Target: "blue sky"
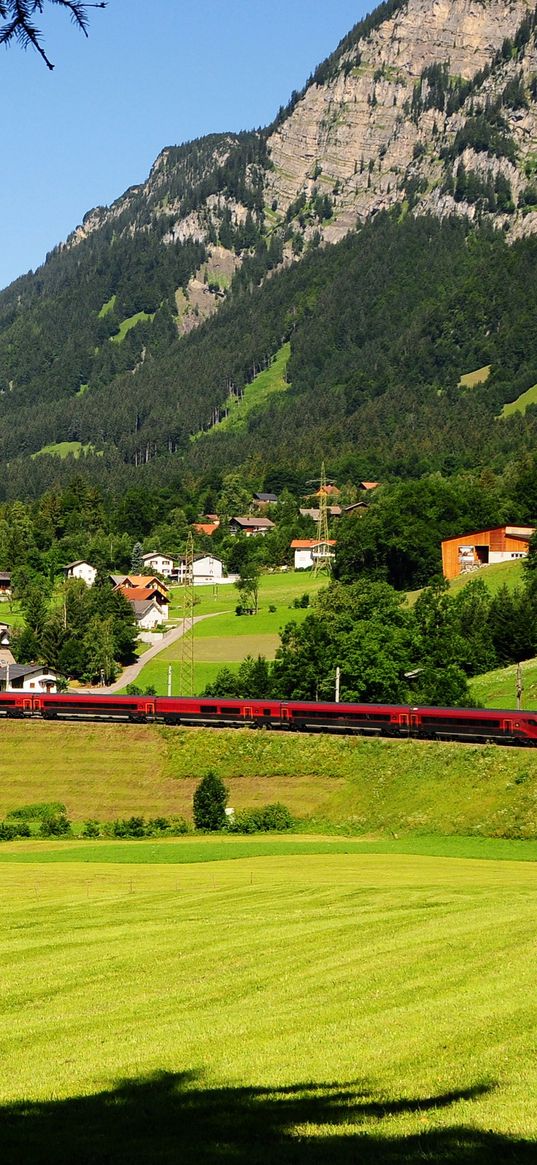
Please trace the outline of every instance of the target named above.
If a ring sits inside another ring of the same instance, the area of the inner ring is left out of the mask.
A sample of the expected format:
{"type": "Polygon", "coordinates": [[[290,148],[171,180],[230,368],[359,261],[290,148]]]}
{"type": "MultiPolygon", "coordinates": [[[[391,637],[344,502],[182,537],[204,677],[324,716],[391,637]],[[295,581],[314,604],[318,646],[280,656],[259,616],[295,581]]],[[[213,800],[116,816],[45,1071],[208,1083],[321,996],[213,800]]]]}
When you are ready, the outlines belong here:
{"type": "Polygon", "coordinates": [[[108,204],[131,185],[144,179],[161,148],[212,132],[264,126],[359,18],[376,5],[358,0],[273,0],[269,6],[253,0],[114,0],[109,0],[107,10],[92,13],[89,39],[85,39],[53,5],[41,21],[48,54],[56,67],[51,74],[35,53],[14,47],[0,50],[0,91],[4,113],[0,132],[4,164],[0,192],[0,288],[43,261],[47,251],[66,237],[92,206],[108,204]]]}

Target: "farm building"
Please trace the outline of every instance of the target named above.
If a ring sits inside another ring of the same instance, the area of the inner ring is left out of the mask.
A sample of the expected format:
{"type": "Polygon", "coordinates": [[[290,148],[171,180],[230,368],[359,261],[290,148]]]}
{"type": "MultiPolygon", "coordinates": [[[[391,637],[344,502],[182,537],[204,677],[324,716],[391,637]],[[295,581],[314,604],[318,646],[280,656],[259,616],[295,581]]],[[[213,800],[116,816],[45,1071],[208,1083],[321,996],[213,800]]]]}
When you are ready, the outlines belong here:
{"type": "Polygon", "coordinates": [[[0,596],[4,596],[8,597],[11,592],[11,574],[8,572],[0,572],[0,596]]]}
{"type": "Polygon", "coordinates": [[[316,559],[320,557],[325,558],[335,558],[335,553],[332,548],[336,546],[336,540],[329,540],[327,543],[321,542],[317,539],[296,539],[291,542],[291,547],[294,551],[294,570],[300,570],[309,569],[314,566],[316,559]]]}
{"type": "Polygon", "coordinates": [[[535,527],[519,526],[503,526],[486,530],[459,535],[442,541],[442,568],[445,579],[451,580],[466,572],[488,565],[526,557],[530,540],[535,531],[535,527]]]}

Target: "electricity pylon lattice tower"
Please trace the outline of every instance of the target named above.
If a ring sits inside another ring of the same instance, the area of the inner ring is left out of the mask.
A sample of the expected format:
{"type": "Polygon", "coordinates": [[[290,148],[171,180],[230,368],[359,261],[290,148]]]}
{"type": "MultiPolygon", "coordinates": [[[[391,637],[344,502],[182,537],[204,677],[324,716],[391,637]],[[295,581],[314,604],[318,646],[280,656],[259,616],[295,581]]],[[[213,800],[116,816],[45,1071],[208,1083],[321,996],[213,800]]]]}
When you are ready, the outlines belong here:
{"type": "Polygon", "coordinates": [[[183,624],[183,634],[181,640],[181,650],[179,676],[179,694],[183,696],[192,697],[194,685],[194,580],[193,569],[194,559],[193,536],[190,532],[187,541],[184,559],[183,597],[183,608],[182,612],[183,624]]]}
{"type": "Polygon", "coordinates": [[[318,494],[319,506],[319,516],[317,524],[317,543],[313,566],[313,574],[315,578],[322,573],[331,573],[332,563],[332,557],[329,544],[328,517],[328,502],[327,481],[324,460],[321,467],[321,474],[318,494]]]}

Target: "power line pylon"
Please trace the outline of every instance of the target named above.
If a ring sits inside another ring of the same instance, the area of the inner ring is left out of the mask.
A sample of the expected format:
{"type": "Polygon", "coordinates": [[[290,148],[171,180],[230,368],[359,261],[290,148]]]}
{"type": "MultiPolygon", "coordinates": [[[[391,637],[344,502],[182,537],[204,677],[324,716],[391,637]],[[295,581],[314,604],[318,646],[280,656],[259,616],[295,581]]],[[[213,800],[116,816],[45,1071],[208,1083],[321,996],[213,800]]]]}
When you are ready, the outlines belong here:
{"type": "Polygon", "coordinates": [[[184,557],[183,600],[182,616],[183,620],[183,634],[181,640],[181,650],[179,676],[179,694],[183,696],[192,697],[194,693],[194,585],[193,565],[194,558],[193,535],[189,532],[184,557]]]}
{"type": "Polygon", "coordinates": [[[317,524],[317,541],[316,552],[314,556],[314,565],[313,574],[315,578],[322,573],[331,573],[332,561],[333,556],[330,551],[328,525],[328,502],[327,481],[324,460],[321,467],[321,474],[318,494],[319,506],[319,516],[317,524]]]}

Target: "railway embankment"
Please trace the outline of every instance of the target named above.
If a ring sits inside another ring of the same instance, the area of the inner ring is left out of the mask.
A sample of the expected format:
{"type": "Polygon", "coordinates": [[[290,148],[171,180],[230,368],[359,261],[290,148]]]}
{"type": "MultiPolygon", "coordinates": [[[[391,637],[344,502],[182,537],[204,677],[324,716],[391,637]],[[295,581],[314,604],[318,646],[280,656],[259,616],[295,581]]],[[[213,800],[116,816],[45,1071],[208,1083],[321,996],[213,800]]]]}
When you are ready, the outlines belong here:
{"type": "Polygon", "coordinates": [[[193,792],[198,780],[210,769],[217,771],[229,788],[229,804],[238,810],[278,801],[285,803],[304,828],[338,833],[396,835],[411,833],[461,834],[488,837],[537,838],[537,749],[327,736],[305,736],[252,732],[103,724],[56,724],[3,721],[0,726],[2,753],[2,780],[0,788],[0,819],[20,806],[42,802],[62,802],[75,827],[91,817],[103,822],[136,814],[151,816],[181,814],[190,819],[193,792]]]}

